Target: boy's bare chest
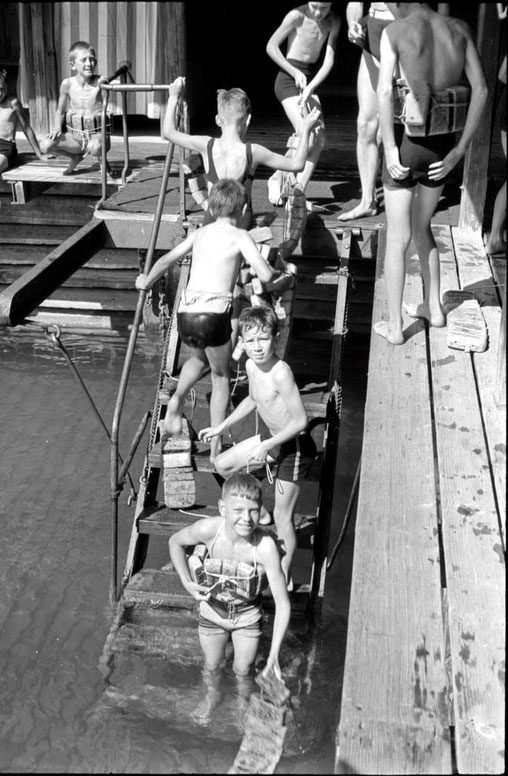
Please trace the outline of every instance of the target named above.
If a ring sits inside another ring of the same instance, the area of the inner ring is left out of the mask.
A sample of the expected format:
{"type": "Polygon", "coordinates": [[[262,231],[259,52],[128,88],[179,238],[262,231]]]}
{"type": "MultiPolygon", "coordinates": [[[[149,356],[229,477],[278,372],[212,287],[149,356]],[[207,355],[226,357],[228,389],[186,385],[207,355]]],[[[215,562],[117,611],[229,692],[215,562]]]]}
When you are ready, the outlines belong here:
{"type": "Polygon", "coordinates": [[[91,109],[102,103],[102,97],[100,88],[97,85],[97,83],[86,83],[82,84],[75,82],[70,85],[69,92],[68,91],[72,109],[91,109]]]}

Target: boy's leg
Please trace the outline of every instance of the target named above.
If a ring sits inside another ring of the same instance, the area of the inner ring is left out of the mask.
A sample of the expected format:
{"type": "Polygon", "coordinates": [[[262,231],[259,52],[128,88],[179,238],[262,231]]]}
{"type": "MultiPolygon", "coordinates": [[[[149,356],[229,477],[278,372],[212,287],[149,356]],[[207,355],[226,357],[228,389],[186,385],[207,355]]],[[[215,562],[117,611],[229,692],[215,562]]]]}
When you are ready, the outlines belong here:
{"type": "Polygon", "coordinates": [[[361,185],[361,202],[351,210],[339,215],[337,220],[344,221],[370,215],[375,215],[377,211],[377,202],[375,192],[375,186],[379,155],[378,126],[379,128],[377,94],[378,66],[376,60],[367,52],[363,51],[358,72],[357,85],[359,108],[357,123],[357,159],[361,185]]]}
{"type": "Polygon", "coordinates": [[[284,481],[277,479],[275,485],[275,498],[274,511],[273,515],[278,538],[283,540],[285,545],[286,555],[282,558],[281,565],[288,584],[291,584],[290,573],[290,569],[292,561],[297,545],[297,539],[294,524],[294,513],[300,492],[300,485],[296,482],[284,481]]]}
{"type": "Polygon", "coordinates": [[[191,354],[186,362],[184,363],[178,378],[177,387],[167,406],[166,415],[162,423],[162,428],[163,432],[171,434],[177,434],[181,432],[182,428],[182,417],[184,404],[188,391],[194,386],[201,376],[208,363],[205,351],[197,348],[190,348],[191,354]]]}
{"type": "Polygon", "coordinates": [[[9,163],[7,157],[2,154],[0,154],[0,176],[3,171],[7,170],[9,163]]]}
{"type": "Polygon", "coordinates": [[[248,630],[243,629],[236,631],[232,631],[232,639],[234,654],[233,670],[237,676],[244,677],[248,674],[255,660],[258,650],[260,638],[259,632],[253,632],[253,635],[248,635],[248,630]]]}
{"type": "Polygon", "coordinates": [[[386,338],[391,344],[398,345],[404,342],[402,330],[402,301],[405,279],[405,255],[411,241],[411,212],[414,193],[414,188],[400,188],[394,189],[384,186],[384,192],[387,227],[386,247],[384,265],[384,269],[388,308],[388,322],[382,321],[374,324],[373,328],[376,333],[386,338]]]}
{"type": "Polygon", "coordinates": [[[42,153],[47,154],[51,154],[62,155],[70,157],[70,162],[64,173],[66,175],[70,174],[84,157],[87,152],[86,146],[84,149],[82,143],[69,133],[64,133],[55,139],[49,138],[42,138],[39,143],[42,153]]]}
{"type": "Polygon", "coordinates": [[[440,269],[438,249],[431,228],[431,219],[434,213],[444,186],[434,187],[428,187],[418,184],[416,195],[413,202],[412,213],[412,237],[419,257],[424,288],[424,302],[419,305],[412,305],[404,304],[404,309],[409,316],[414,318],[423,317],[434,327],[444,327],[446,320],[440,298],[440,269]]]}
{"type": "MultiPolygon", "coordinates": [[[[232,348],[231,339],[226,344],[218,347],[210,347],[206,348],[205,352],[211,367],[211,371],[212,389],[210,401],[210,421],[212,426],[217,426],[226,419],[230,397],[230,367],[232,348]]],[[[211,440],[210,449],[210,458],[212,462],[220,452],[221,446],[221,437],[215,437],[211,440]]]]}
{"type": "Polygon", "coordinates": [[[226,649],[230,635],[228,631],[221,629],[217,626],[210,628],[210,633],[206,633],[206,629],[199,625],[199,639],[205,660],[205,670],[210,671],[214,671],[221,667],[225,661],[226,649]]]}
{"type": "Polygon", "coordinates": [[[232,474],[247,469],[253,470],[254,467],[248,465],[249,452],[260,443],[260,436],[257,435],[243,440],[227,450],[221,453],[215,460],[215,468],[220,475],[225,478],[229,477],[232,474]]]}
{"type": "MultiPolygon", "coordinates": [[[[306,106],[306,112],[316,108],[320,111],[321,119],[318,132],[313,130],[310,135],[309,142],[309,151],[305,165],[304,170],[296,175],[297,180],[304,191],[314,171],[318,159],[326,141],[325,134],[321,103],[317,95],[312,95],[309,99],[306,106]]],[[[297,96],[285,98],[281,103],[286,114],[293,127],[296,134],[300,134],[300,129],[302,116],[297,96]]]]}
{"type": "MultiPolygon", "coordinates": [[[[88,152],[97,159],[100,165],[102,166],[102,137],[101,133],[95,133],[90,138],[88,145],[88,152]]],[[[110,137],[108,133],[106,136],[106,154],[110,148],[110,137]]],[[[112,174],[112,170],[106,158],[105,163],[107,173],[111,176],[112,174]]]]}

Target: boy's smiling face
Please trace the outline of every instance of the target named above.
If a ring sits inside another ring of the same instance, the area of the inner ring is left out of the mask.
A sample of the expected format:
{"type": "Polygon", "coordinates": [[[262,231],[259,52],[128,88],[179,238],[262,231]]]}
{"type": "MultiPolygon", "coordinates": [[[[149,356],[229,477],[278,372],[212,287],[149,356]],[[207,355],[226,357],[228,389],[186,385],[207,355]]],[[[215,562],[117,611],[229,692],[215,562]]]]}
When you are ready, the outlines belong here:
{"type": "Polygon", "coordinates": [[[78,74],[85,78],[90,78],[93,76],[97,62],[94,49],[77,49],[74,54],[74,58],[70,62],[72,68],[74,68],[78,74]]]}
{"type": "Polygon", "coordinates": [[[228,526],[235,531],[237,535],[244,538],[248,538],[259,524],[261,506],[259,502],[246,496],[239,496],[230,494],[224,499],[219,499],[219,509],[220,513],[225,519],[228,526]]]}

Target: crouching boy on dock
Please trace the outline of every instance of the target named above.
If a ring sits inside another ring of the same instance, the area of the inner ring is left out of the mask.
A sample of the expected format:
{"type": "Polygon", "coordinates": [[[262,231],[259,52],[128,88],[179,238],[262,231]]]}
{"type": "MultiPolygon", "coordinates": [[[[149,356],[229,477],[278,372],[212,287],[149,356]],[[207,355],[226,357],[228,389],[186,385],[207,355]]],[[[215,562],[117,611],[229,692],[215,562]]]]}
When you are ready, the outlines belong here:
{"type": "Polygon", "coordinates": [[[275,605],[275,614],[271,645],[263,675],[279,670],[278,661],[279,651],[290,619],[290,606],[278,548],[272,534],[259,526],[262,498],[261,486],[254,476],[246,473],[237,473],[224,482],[219,503],[219,516],[202,519],[174,534],[169,540],[169,549],[172,562],[185,588],[199,603],[199,638],[205,659],[205,669],[212,672],[224,664],[227,644],[231,636],[234,653],[233,671],[240,677],[248,674],[256,658],[261,633],[262,615],[262,590],[269,584],[275,605]],[[188,558],[185,548],[199,545],[203,551],[188,558]]]}
{"type": "MultiPolygon", "coordinates": [[[[94,74],[97,63],[95,49],[86,41],[78,41],[71,45],[69,52],[71,69],[76,69],[76,75],[64,79],[61,83],[59,97],[54,121],[55,129],[39,142],[45,153],[67,156],[71,159],[63,175],[70,175],[82,159],[89,153],[102,163],[102,138],[101,134],[103,101],[101,84],[107,82],[106,78],[94,74]]],[[[109,125],[107,126],[106,143],[106,153],[110,147],[109,125]]],[[[106,160],[107,173],[111,175],[111,170],[106,160]]]]}
{"type": "Polygon", "coordinates": [[[291,590],[290,567],[297,543],[293,517],[300,490],[300,481],[307,476],[316,455],[316,448],[313,440],[307,430],[308,421],[307,414],[292,372],[288,364],[280,359],[275,352],[278,329],[278,318],[270,306],[244,308],[239,319],[239,328],[247,356],[246,369],[249,382],[249,394],[222,423],[214,427],[202,429],[199,434],[200,438],[208,442],[254,411],[260,416],[268,428],[268,433],[263,432],[240,442],[217,456],[214,466],[220,475],[226,477],[241,470],[251,471],[267,465],[274,466],[276,478],[275,492],[274,520],[278,538],[284,541],[286,552],[281,564],[291,590]]]}
{"type": "MultiPolygon", "coordinates": [[[[225,420],[230,394],[230,375],[233,292],[243,260],[249,264],[262,282],[268,282],[279,275],[280,271],[272,269],[257,249],[254,241],[248,232],[236,226],[247,210],[245,189],[236,180],[224,179],[213,185],[209,200],[209,206],[215,221],[189,234],[183,242],[156,262],[148,275],[142,274],[136,278],[136,287],[140,290],[149,289],[171,264],[193,251],[188,284],[182,295],[177,314],[178,330],[181,338],[190,349],[190,356],[181,369],[176,390],[169,402],[162,426],[162,433],[177,434],[181,432],[183,408],[187,394],[200,378],[204,370],[211,365],[212,391],[210,403],[210,417],[213,427],[225,420]]],[[[220,437],[211,449],[211,460],[220,450],[220,437]]]]}
{"type": "MultiPolygon", "coordinates": [[[[244,186],[247,194],[247,207],[244,217],[238,225],[249,230],[253,225],[253,214],[251,198],[251,190],[257,165],[262,164],[272,169],[297,173],[304,169],[308,152],[310,132],[316,123],[319,115],[317,110],[311,110],[302,122],[301,129],[301,140],[295,155],[291,158],[273,152],[261,145],[248,143],[244,140],[251,118],[251,104],[247,95],[241,88],[223,89],[218,90],[216,123],[221,128],[221,136],[217,138],[187,134],[177,129],[175,118],[178,103],[183,93],[185,84],[184,79],[179,77],[169,86],[169,98],[163,126],[163,137],[177,145],[201,155],[209,192],[214,183],[221,178],[234,178],[244,186]]],[[[215,217],[208,207],[204,223],[209,223],[215,217]]]]}
{"type": "Polygon", "coordinates": [[[39,159],[45,158],[41,152],[36,136],[26,119],[21,104],[17,98],[10,99],[8,95],[7,82],[7,73],[4,69],[0,69],[0,174],[14,165],[17,159],[17,149],[15,139],[18,126],[22,129],[33,150],[39,159]]]}

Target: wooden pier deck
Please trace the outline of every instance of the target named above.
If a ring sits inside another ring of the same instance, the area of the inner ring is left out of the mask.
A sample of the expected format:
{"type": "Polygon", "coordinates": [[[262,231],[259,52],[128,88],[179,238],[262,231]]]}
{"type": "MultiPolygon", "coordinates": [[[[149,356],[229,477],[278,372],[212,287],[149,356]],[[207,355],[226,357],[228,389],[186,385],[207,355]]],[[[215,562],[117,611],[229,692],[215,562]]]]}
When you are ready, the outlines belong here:
{"type": "MultiPolygon", "coordinates": [[[[441,254],[442,290],[467,289],[475,293],[489,329],[488,350],[472,354],[447,347],[445,329],[429,329],[420,321],[408,321],[405,345],[396,348],[373,334],[371,344],[344,679],[340,720],[337,735],[336,772],[369,774],[430,773],[505,773],[504,747],[505,583],[505,396],[499,396],[496,375],[500,339],[501,297],[479,235],[445,225],[433,226],[441,254]]],[[[383,267],[384,245],[381,231],[372,320],[380,320],[386,313],[383,267]]],[[[415,303],[422,300],[422,288],[417,258],[409,259],[405,299],[415,303]]]]}

